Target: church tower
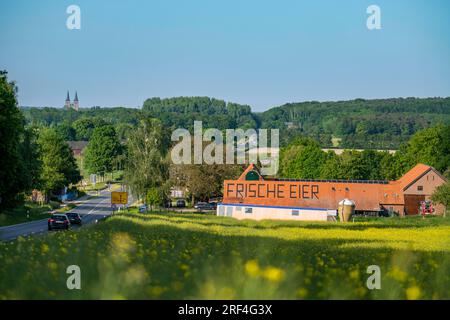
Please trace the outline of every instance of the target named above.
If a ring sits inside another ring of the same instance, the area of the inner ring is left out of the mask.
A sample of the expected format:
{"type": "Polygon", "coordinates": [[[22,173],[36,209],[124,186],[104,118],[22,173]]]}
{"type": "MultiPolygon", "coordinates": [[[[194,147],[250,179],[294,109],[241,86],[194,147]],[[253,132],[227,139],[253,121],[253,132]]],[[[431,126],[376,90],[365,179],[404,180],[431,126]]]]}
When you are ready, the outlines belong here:
{"type": "Polygon", "coordinates": [[[77,94],[77,90],[75,94],[74,102],[73,106],[76,111],[78,111],[79,107],[79,103],[77,94]]]}
{"type": "Polygon", "coordinates": [[[65,102],[65,107],[66,109],[70,109],[71,105],[70,107],[70,102],[69,91],[67,91],[67,96],[65,102]]]}
{"type": "Polygon", "coordinates": [[[75,98],[73,102],[74,103],[71,103],[69,93],[69,91],[67,91],[67,96],[66,98],[64,107],[68,110],[73,109],[76,111],[80,110],[79,109],[79,102],[77,92],[75,94],[75,98]]]}

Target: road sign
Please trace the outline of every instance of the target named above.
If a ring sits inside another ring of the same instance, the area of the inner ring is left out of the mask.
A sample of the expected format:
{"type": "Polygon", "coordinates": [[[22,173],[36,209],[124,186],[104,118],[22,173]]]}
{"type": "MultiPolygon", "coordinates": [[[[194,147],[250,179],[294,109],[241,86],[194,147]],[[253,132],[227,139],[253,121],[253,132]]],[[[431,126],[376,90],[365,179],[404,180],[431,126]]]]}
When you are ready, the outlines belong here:
{"type": "Polygon", "coordinates": [[[111,204],[127,204],[128,202],[128,193],[126,192],[111,192],[111,204]]]}

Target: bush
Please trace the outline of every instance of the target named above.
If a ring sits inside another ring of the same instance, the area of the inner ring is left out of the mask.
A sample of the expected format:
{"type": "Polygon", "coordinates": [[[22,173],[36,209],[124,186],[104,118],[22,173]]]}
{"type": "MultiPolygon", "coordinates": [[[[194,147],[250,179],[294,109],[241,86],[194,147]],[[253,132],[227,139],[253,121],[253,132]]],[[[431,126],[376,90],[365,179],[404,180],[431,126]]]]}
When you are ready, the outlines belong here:
{"type": "Polygon", "coordinates": [[[53,200],[49,201],[49,204],[52,209],[53,210],[58,209],[60,207],[60,203],[57,201],[51,201],[53,200]]]}

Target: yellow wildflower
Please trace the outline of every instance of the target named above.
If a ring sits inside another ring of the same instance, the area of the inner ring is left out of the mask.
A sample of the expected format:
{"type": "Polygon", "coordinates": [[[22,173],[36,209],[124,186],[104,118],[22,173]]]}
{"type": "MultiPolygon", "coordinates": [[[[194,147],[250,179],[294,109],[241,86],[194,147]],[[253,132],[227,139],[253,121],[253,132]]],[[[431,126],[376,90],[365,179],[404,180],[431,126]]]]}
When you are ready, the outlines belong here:
{"type": "Polygon", "coordinates": [[[249,260],[245,265],[245,269],[246,273],[253,277],[255,277],[259,276],[260,272],[260,270],[259,265],[257,260],[249,260]]]}

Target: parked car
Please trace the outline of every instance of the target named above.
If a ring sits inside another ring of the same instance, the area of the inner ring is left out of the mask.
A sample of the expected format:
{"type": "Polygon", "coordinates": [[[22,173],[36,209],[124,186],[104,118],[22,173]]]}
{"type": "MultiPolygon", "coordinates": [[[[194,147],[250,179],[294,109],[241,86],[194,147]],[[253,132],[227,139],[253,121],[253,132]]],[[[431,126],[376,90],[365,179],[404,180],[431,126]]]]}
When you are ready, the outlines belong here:
{"type": "Polygon", "coordinates": [[[177,199],[176,205],[178,208],[182,208],[186,207],[186,203],[185,200],[180,200],[182,199],[178,200],[177,199]]]}
{"type": "Polygon", "coordinates": [[[214,210],[215,208],[214,204],[205,202],[199,202],[193,207],[196,209],[201,211],[202,210],[214,210]]]}
{"type": "Polygon", "coordinates": [[[76,212],[70,212],[66,214],[69,220],[70,224],[76,224],[81,225],[82,223],[82,219],[80,215],[76,212]]]}
{"type": "Polygon", "coordinates": [[[216,201],[212,201],[208,203],[211,205],[212,205],[214,210],[218,209],[217,208],[217,202],[216,201]]]}
{"type": "Polygon", "coordinates": [[[171,208],[172,206],[172,202],[169,200],[168,200],[164,202],[164,208],[171,208]]]}
{"type": "Polygon", "coordinates": [[[141,205],[138,210],[140,212],[138,213],[143,213],[147,212],[147,206],[145,205],[141,205]]]}
{"type": "Polygon", "coordinates": [[[63,229],[68,230],[70,227],[70,223],[69,219],[66,214],[53,214],[48,220],[48,230],[50,231],[56,229],[63,229]]]}

